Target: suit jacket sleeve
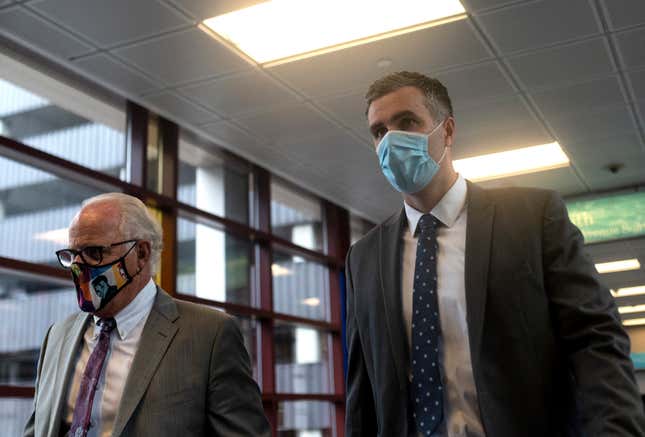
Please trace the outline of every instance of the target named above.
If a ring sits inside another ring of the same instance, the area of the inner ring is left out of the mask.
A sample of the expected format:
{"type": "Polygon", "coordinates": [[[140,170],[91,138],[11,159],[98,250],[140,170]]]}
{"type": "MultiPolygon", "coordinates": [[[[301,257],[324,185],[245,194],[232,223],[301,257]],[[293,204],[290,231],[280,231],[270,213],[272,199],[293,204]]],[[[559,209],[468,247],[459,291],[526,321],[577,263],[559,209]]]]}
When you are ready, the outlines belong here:
{"type": "Polygon", "coordinates": [[[23,433],[23,437],[33,437],[35,434],[35,411],[38,399],[40,377],[49,335],[51,329],[51,325],[46,334],[41,346],[38,363],[37,371],[37,375],[35,385],[35,391],[33,405],[33,409],[31,414],[25,426],[23,433]]]}
{"type": "Polygon", "coordinates": [[[645,420],[642,402],[636,386],[633,367],[629,354],[630,344],[628,337],[622,326],[613,298],[606,287],[601,284],[594,265],[584,252],[584,242],[580,231],[570,222],[565,205],[558,195],[553,193],[545,208],[543,228],[543,259],[546,291],[549,295],[556,330],[573,372],[579,418],[585,435],[645,436],[645,420]]]}
{"type": "Polygon", "coordinates": [[[244,345],[242,335],[236,321],[231,317],[227,317],[223,322],[216,337],[212,348],[208,395],[208,419],[214,435],[231,437],[238,436],[269,437],[271,433],[269,424],[264,414],[260,392],[256,383],[253,379],[249,357],[244,345]]]}
{"type": "Polygon", "coordinates": [[[371,386],[364,359],[362,346],[355,315],[356,307],[355,294],[353,286],[350,258],[352,249],[350,248],[346,261],[347,318],[346,323],[346,338],[348,353],[346,413],[346,436],[372,436],[377,434],[376,427],[376,415],[374,409],[374,402],[371,386]]]}

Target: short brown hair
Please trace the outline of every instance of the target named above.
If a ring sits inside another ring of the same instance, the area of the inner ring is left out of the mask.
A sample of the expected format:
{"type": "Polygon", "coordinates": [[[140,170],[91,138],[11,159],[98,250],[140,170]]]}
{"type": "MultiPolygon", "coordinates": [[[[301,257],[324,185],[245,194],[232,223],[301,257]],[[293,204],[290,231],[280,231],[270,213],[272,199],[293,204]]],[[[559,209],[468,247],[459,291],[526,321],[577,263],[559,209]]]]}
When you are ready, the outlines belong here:
{"type": "Polygon", "coordinates": [[[367,114],[370,106],[373,101],[400,88],[407,86],[412,86],[422,91],[426,97],[425,104],[434,120],[438,121],[442,120],[448,116],[453,116],[453,110],[451,100],[448,94],[447,88],[438,80],[415,72],[401,71],[390,74],[375,81],[369,88],[365,96],[367,104],[365,113],[367,114]]]}

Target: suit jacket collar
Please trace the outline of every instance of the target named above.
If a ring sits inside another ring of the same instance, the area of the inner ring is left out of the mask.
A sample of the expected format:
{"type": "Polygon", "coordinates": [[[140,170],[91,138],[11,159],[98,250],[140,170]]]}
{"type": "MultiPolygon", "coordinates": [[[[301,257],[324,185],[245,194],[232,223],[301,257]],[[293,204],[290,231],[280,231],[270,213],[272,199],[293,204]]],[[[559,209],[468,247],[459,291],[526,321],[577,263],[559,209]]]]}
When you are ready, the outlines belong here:
{"type": "Polygon", "coordinates": [[[59,435],[60,428],[64,406],[67,401],[68,389],[70,381],[75,369],[79,349],[87,324],[91,317],[89,313],[79,312],[75,318],[70,329],[68,329],[62,342],[57,365],[54,393],[57,393],[50,417],[49,428],[47,435],[59,435]]]}
{"type": "Polygon", "coordinates": [[[389,218],[381,227],[379,234],[379,272],[386,325],[391,349],[401,389],[406,389],[408,382],[408,374],[409,349],[406,336],[402,310],[401,283],[402,253],[402,244],[401,237],[407,222],[405,210],[401,209],[398,213],[389,218]]]}
{"type": "Polygon", "coordinates": [[[156,370],[179,328],[175,325],[175,321],[180,317],[176,304],[172,298],[158,286],[157,295],[152,310],[144,327],[136,354],[133,360],[126,382],[119,407],[117,411],[112,434],[116,436],[121,434],[147,389],[156,370]]]}
{"type": "Polygon", "coordinates": [[[466,234],[465,263],[465,286],[469,339],[474,375],[477,382],[481,341],[487,296],[487,290],[491,243],[493,236],[493,227],[495,207],[485,190],[468,181],[468,197],[467,210],[468,214],[466,234]]]}
{"type": "MultiPolygon", "coordinates": [[[[490,253],[494,214],[494,207],[485,190],[467,180],[467,210],[468,216],[466,234],[465,275],[465,286],[469,340],[474,373],[476,378],[479,364],[479,355],[485,310],[490,253]]],[[[403,209],[382,223],[379,234],[379,271],[385,318],[389,341],[401,389],[405,389],[409,382],[408,376],[409,368],[409,349],[406,337],[402,311],[401,282],[402,256],[402,235],[407,222],[405,210],[403,209]]]]}

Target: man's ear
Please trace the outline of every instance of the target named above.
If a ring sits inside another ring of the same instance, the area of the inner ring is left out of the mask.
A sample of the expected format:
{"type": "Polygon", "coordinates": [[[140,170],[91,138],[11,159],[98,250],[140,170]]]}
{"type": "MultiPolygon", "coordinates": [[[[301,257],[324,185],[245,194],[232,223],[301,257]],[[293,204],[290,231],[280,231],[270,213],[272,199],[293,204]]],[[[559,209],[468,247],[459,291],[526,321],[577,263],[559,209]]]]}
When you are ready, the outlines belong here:
{"type": "Polygon", "coordinates": [[[449,115],[444,123],[444,135],[445,143],[447,147],[451,147],[453,143],[455,131],[455,121],[453,117],[449,115]]]}

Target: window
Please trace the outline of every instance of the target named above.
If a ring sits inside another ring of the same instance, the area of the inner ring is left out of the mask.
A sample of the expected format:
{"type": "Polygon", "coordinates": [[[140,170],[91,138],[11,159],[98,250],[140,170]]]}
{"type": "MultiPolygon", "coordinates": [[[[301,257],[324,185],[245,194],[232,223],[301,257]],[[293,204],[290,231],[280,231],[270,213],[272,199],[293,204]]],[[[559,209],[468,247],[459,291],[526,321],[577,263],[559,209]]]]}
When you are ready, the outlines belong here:
{"type": "Polygon", "coordinates": [[[24,398],[14,398],[8,397],[6,398],[0,397],[0,429],[2,429],[3,435],[12,436],[18,436],[22,435],[26,423],[33,409],[33,400],[24,398]]]}
{"type": "Polygon", "coordinates": [[[48,329],[54,322],[59,321],[78,310],[75,293],[71,280],[67,281],[55,280],[22,274],[0,272],[0,385],[32,386],[35,382],[38,357],[41,344],[48,329]]]}
{"type": "Polygon", "coordinates": [[[277,391],[281,393],[328,393],[332,392],[330,360],[330,335],[318,329],[308,326],[277,322],[275,327],[276,383],[277,391]]]}
{"type": "Polygon", "coordinates": [[[336,434],[332,433],[333,413],[333,407],[331,403],[322,401],[286,401],[280,403],[278,415],[279,419],[278,430],[278,436],[289,437],[330,437],[336,434]]]}
{"type": "Polygon", "coordinates": [[[220,302],[228,302],[252,306],[256,304],[251,292],[251,270],[253,257],[252,244],[248,241],[239,239],[215,228],[180,218],[177,222],[177,237],[178,241],[177,260],[177,289],[179,293],[220,302]]]}
{"type": "Polygon", "coordinates": [[[282,182],[272,179],[271,186],[271,225],[273,234],[300,246],[313,250],[323,250],[324,246],[323,233],[323,215],[321,202],[317,199],[300,192],[282,182]]]}
{"type": "Polygon", "coordinates": [[[273,298],[274,311],[306,318],[329,321],[329,274],[327,269],[324,265],[296,256],[284,254],[278,251],[274,251],[272,268],[273,298]]]}
{"type": "Polygon", "coordinates": [[[245,224],[249,224],[249,208],[250,174],[248,167],[232,159],[227,159],[221,154],[205,150],[182,139],[179,144],[179,175],[178,200],[212,214],[228,218],[245,224]]]}
{"type": "Polygon", "coordinates": [[[0,228],[0,256],[36,263],[58,266],[54,251],[67,246],[67,229],[83,200],[100,193],[99,191],[59,178],[49,173],[0,157],[0,228]]]}
{"type": "Polygon", "coordinates": [[[32,147],[83,166],[106,173],[121,179],[126,179],[125,116],[123,112],[33,70],[29,69],[13,60],[0,54],[0,64],[4,66],[0,72],[0,135],[11,138],[32,147]]]}

